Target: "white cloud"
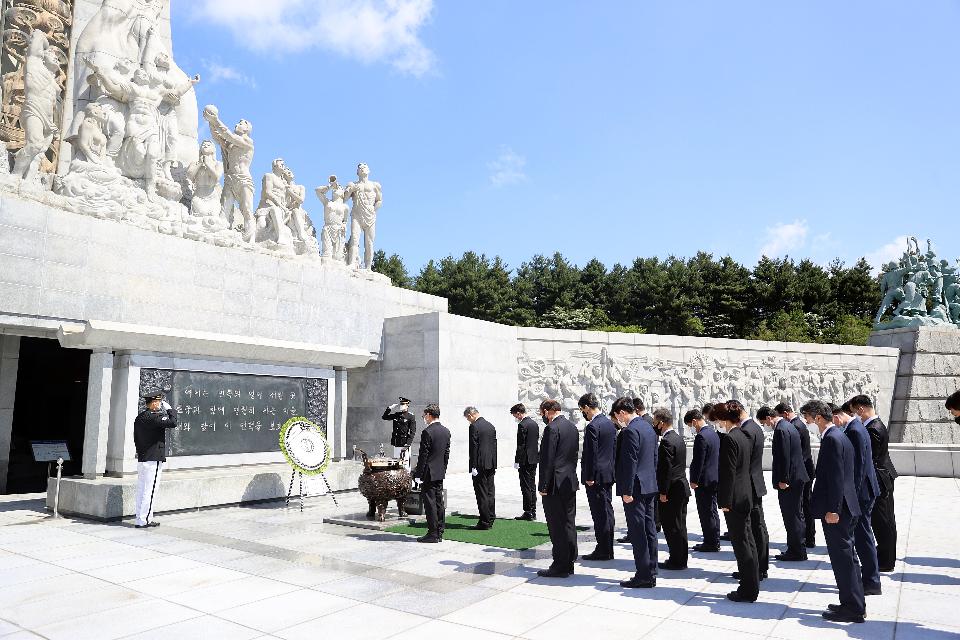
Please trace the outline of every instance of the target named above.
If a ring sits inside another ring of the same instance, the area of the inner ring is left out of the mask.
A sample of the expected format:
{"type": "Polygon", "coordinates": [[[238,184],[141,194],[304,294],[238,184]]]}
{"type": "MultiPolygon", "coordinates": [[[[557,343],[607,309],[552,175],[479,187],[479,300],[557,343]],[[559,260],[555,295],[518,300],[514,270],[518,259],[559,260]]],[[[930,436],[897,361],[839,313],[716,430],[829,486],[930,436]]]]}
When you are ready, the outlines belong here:
{"type": "Polygon", "coordinates": [[[490,171],[490,183],[494,188],[498,188],[520,183],[527,180],[527,176],[524,171],[526,163],[526,158],[516,153],[509,147],[502,147],[499,157],[493,161],[489,162],[487,166],[490,171]]]}
{"type": "Polygon", "coordinates": [[[896,262],[904,253],[907,247],[907,242],[908,236],[902,235],[896,238],[892,241],[868,253],[864,256],[873,269],[874,274],[880,273],[881,267],[887,263],[892,261],[896,262]]]}
{"type": "Polygon", "coordinates": [[[805,245],[809,230],[809,226],[806,220],[797,220],[791,223],[780,223],[767,228],[761,254],[771,258],[777,258],[787,255],[796,256],[805,245]]]}
{"type": "Polygon", "coordinates": [[[342,56],[366,63],[387,62],[403,73],[419,76],[434,70],[435,56],[421,41],[419,31],[430,20],[434,0],[198,0],[194,12],[196,17],[229,29],[242,44],[258,52],[298,52],[316,48],[328,50],[342,56]]]}
{"type": "Polygon", "coordinates": [[[234,68],[220,63],[216,61],[207,60],[203,60],[202,63],[206,71],[206,80],[212,83],[227,82],[239,84],[255,89],[257,88],[257,84],[254,78],[246,75],[234,68]]]}

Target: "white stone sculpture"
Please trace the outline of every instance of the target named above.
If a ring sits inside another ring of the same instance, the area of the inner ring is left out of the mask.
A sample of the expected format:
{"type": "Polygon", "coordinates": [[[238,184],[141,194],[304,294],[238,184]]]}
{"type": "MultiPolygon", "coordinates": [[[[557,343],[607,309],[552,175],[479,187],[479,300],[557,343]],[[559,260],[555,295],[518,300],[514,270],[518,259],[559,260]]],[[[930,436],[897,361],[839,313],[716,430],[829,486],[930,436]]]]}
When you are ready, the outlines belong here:
{"type": "Polygon", "coordinates": [[[160,51],[155,58],[153,65],[153,78],[160,86],[161,90],[164,94],[164,101],[160,107],[160,131],[161,165],[165,178],[172,181],[171,169],[178,161],[178,150],[179,128],[176,109],[180,104],[183,96],[201,80],[199,75],[186,82],[177,80],[172,73],[170,57],[164,52],[160,51]]]}
{"type": "Polygon", "coordinates": [[[375,229],[377,213],[382,204],[382,189],[380,183],[369,180],[369,167],[364,163],[360,163],[357,168],[358,181],[349,183],[345,189],[345,200],[352,199],[351,234],[348,247],[348,264],[354,266],[358,264],[359,256],[359,240],[362,232],[364,238],[363,268],[369,270],[372,266],[375,236],[375,229]]]}
{"type": "Polygon", "coordinates": [[[50,146],[59,131],[56,121],[56,108],[60,89],[57,80],[60,70],[60,61],[55,48],[51,47],[46,35],[40,29],[35,29],[31,34],[25,61],[24,78],[25,99],[19,119],[25,135],[24,147],[16,154],[13,174],[28,182],[36,176],[41,156],[50,146]]]}
{"type": "MultiPolygon", "coordinates": [[[[222,188],[220,182],[224,174],[223,163],[217,160],[215,147],[212,141],[206,139],[200,146],[199,159],[188,167],[186,175],[193,192],[193,196],[191,200],[190,212],[192,216],[203,218],[220,217],[222,188]]],[[[223,228],[227,227],[226,221],[223,221],[223,228]]]]}
{"type": "Polygon", "coordinates": [[[290,211],[287,207],[287,181],[285,176],[286,168],[283,159],[275,159],[272,164],[272,172],[264,175],[262,180],[261,199],[255,214],[256,222],[256,241],[271,249],[290,254],[294,253],[293,242],[293,236],[289,224],[290,211]]]}
{"type": "Polygon", "coordinates": [[[210,126],[211,135],[220,146],[224,165],[224,181],[222,203],[222,215],[233,229],[242,229],[244,242],[252,246],[257,241],[257,228],[253,213],[254,183],[250,169],[254,153],[254,144],[251,136],[252,126],[247,120],[240,120],[233,131],[229,130],[218,117],[218,111],[215,106],[209,105],[204,108],[203,116],[210,126]],[[235,211],[238,207],[242,218],[242,223],[236,219],[235,211]]]}
{"type": "Polygon", "coordinates": [[[77,121],[76,132],[65,140],[73,146],[75,157],[81,160],[100,165],[108,165],[107,136],[108,118],[107,111],[101,103],[91,102],[86,106],[83,117],[77,121]]]}
{"type": "Polygon", "coordinates": [[[284,177],[286,182],[285,197],[285,205],[289,213],[288,224],[292,232],[295,250],[298,255],[319,258],[319,243],[316,236],[316,231],[308,213],[302,208],[306,198],[306,188],[302,185],[296,183],[295,176],[292,170],[285,165],[284,177]]]}
{"type": "Polygon", "coordinates": [[[330,176],[328,184],[315,189],[317,196],[323,204],[324,210],[324,225],[321,233],[322,247],[322,255],[325,262],[345,263],[346,257],[346,231],[349,212],[349,208],[344,200],[345,191],[337,182],[336,176],[330,176]],[[333,198],[328,197],[328,191],[333,198]]]}

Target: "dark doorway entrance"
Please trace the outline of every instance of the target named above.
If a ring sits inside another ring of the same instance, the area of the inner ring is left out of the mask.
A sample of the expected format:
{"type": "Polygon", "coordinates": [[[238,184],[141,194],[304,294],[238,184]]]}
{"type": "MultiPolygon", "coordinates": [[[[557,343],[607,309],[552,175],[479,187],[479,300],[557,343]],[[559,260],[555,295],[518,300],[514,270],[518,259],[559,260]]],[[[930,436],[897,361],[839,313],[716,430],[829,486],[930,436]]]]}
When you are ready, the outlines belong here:
{"type": "Polygon", "coordinates": [[[31,440],[67,440],[72,461],[65,463],[63,472],[65,476],[80,474],[84,434],[90,351],[63,348],[55,339],[21,338],[20,345],[7,488],[9,494],[47,491],[48,464],[33,461],[31,440]]]}

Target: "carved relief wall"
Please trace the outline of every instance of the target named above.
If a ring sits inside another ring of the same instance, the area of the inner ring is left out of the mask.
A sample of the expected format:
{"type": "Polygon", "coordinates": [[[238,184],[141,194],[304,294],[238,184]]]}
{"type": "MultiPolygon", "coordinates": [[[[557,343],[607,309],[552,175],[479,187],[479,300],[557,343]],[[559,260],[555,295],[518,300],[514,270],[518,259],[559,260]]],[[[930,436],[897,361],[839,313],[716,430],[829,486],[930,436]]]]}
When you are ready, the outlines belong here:
{"type": "MultiPolygon", "coordinates": [[[[0,51],[0,75],[2,79],[2,99],[0,103],[0,140],[11,154],[24,147],[24,133],[20,120],[21,110],[25,99],[24,84],[24,63],[31,32],[37,28],[44,33],[61,62],[61,69],[57,80],[61,106],[66,89],[66,73],[73,15],[73,0],[4,0],[2,4],[3,10],[3,39],[0,51]]],[[[60,148],[60,136],[55,138],[41,159],[39,170],[43,173],[52,173],[56,170],[60,148]]],[[[62,124],[62,111],[57,110],[60,117],[58,124],[62,124]]]]}
{"type": "Polygon", "coordinates": [[[704,403],[738,399],[753,415],[760,406],[787,402],[795,408],[814,398],[841,403],[859,393],[871,395],[883,416],[889,413],[897,362],[896,351],[833,345],[815,345],[753,341],[531,329],[520,330],[521,353],[518,364],[518,400],[534,408],[544,397],[559,399],[572,420],[583,423],[576,406],[580,395],[590,392],[597,394],[607,411],[616,397],[641,397],[649,408],[669,408],[682,432],[682,415],[689,409],[701,407],[704,403]]]}

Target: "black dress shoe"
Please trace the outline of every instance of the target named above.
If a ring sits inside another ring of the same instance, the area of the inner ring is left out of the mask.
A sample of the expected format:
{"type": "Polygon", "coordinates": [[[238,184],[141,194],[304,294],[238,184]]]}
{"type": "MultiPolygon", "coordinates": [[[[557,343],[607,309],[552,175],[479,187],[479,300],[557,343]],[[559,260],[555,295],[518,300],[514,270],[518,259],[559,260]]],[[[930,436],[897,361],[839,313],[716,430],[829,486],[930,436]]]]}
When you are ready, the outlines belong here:
{"type": "Polygon", "coordinates": [[[155,521],[150,521],[152,522],[147,523],[146,527],[159,527],[160,525],[160,523],[155,521]]]}
{"type": "Polygon", "coordinates": [[[888,567],[879,567],[879,572],[887,573],[896,571],[894,566],[890,566],[888,567]]]}
{"type": "Polygon", "coordinates": [[[824,619],[835,622],[863,623],[866,616],[852,613],[841,607],[836,609],[828,609],[821,614],[824,619]]]}
{"type": "Polygon", "coordinates": [[[471,527],[468,528],[471,530],[488,530],[492,528],[492,525],[479,523],[471,527]]]}
{"type": "Polygon", "coordinates": [[[431,535],[424,535],[426,536],[419,537],[415,540],[419,543],[437,543],[441,542],[441,538],[431,535]]]}
{"type": "Polygon", "coordinates": [[[720,545],[712,546],[706,546],[701,543],[700,544],[694,545],[691,549],[692,551],[705,553],[720,552],[720,545]]]}
{"type": "Polygon", "coordinates": [[[667,562],[662,562],[658,563],[658,568],[665,570],[683,570],[687,569],[687,565],[678,565],[667,562]]]}
{"type": "Polygon", "coordinates": [[[720,535],[720,540],[730,541],[731,539],[729,532],[727,532],[720,535]]]}
{"type": "Polygon", "coordinates": [[[619,543],[629,543],[629,536],[624,536],[620,538],[617,538],[616,542],[619,543]]]}
{"type": "Polygon", "coordinates": [[[625,581],[620,581],[620,586],[624,588],[652,588],[656,586],[656,580],[648,581],[643,581],[636,578],[632,578],[625,581]]]}
{"type": "Polygon", "coordinates": [[[523,521],[531,521],[535,520],[535,514],[533,514],[528,512],[524,512],[523,514],[514,518],[514,520],[523,521]]]}
{"type": "Polygon", "coordinates": [[[869,596],[882,595],[882,589],[879,585],[875,587],[864,587],[864,595],[869,596]]]}
{"type": "Polygon", "coordinates": [[[558,570],[560,569],[547,568],[549,569],[539,570],[537,572],[538,577],[551,578],[567,578],[574,574],[572,570],[568,571],[558,570]]]}
{"type": "Polygon", "coordinates": [[[736,602],[741,602],[752,603],[756,601],[756,598],[748,598],[742,595],[738,591],[734,591],[727,594],[727,599],[736,602]]]}
{"type": "Polygon", "coordinates": [[[776,556],[775,560],[783,562],[794,562],[807,561],[807,554],[800,555],[781,553],[776,556]]]}
{"type": "Polygon", "coordinates": [[[811,549],[816,548],[816,544],[815,541],[807,541],[805,545],[807,549],[811,549]]]}
{"type": "Polygon", "coordinates": [[[614,559],[612,555],[606,554],[600,554],[595,551],[589,554],[581,556],[581,560],[594,561],[609,561],[614,559]]]}

